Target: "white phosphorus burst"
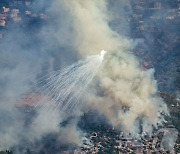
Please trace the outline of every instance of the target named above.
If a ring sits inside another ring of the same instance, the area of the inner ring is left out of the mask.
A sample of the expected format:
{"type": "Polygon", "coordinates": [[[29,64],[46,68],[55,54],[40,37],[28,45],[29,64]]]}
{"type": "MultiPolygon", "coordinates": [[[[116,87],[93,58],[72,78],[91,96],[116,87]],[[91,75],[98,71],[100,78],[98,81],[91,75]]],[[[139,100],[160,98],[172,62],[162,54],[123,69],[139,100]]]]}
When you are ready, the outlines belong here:
{"type": "Polygon", "coordinates": [[[103,61],[104,57],[104,55],[105,55],[107,51],[103,50],[102,50],[99,55],[100,61],[103,61]]]}
{"type": "Polygon", "coordinates": [[[38,102],[38,103],[37,107],[44,111],[42,112],[48,114],[53,114],[53,112],[59,112],[59,111],[64,114],[65,113],[72,113],[74,109],[78,107],[80,97],[87,88],[96,74],[103,60],[106,53],[107,52],[103,50],[99,53],[101,54],[89,56],[84,60],[79,61],[59,71],[55,71],[39,81],[38,81],[37,85],[41,85],[36,92],[43,96],[38,102]]]}

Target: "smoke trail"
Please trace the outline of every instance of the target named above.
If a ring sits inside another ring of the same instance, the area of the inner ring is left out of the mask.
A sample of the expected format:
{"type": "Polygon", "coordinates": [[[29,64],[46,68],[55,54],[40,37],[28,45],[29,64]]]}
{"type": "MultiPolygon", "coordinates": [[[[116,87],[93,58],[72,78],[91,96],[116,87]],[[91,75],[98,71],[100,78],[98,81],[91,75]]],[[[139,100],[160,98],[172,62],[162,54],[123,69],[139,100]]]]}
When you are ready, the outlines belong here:
{"type": "MultiPolygon", "coordinates": [[[[41,94],[43,97],[36,101],[37,105],[36,104],[37,109],[40,108],[40,112],[43,112],[43,117],[45,113],[51,119],[53,119],[53,115],[51,118],[51,115],[57,113],[55,112],[60,112],[61,114],[61,119],[62,117],[71,116],[75,112],[77,108],[79,108],[80,99],[82,95],[92,81],[98,70],[103,60],[106,51],[103,50],[99,55],[95,55],[89,56],[84,60],[79,61],[61,70],[51,73],[37,82],[34,89],[32,90],[37,92],[35,93],[41,94]],[[40,87],[37,86],[39,85],[40,87]]],[[[31,99],[35,98],[33,94],[31,99]]],[[[58,121],[57,126],[59,123],[58,121]]]]}
{"type": "Polygon", "coordinates": [[[77,49],[81,55],[93,54],[93,53],[103,49],[107,50],[108,52],[106,56],[101,70],[98,74],[99,78],[99,87],[103,90],[104,96],[99,96],[95,93],[89,94],[88,102],[90,106],[97,109],[105,115],[111,124],[115,126],[121,125],[126,131],[134,132],[138,131],[136,124],[137,124],[138,119],[141,119],[144,131],[151,132],[152,126],[156,126],[164,121],[162,114],[168,114],[167,108],[162,99],[158,96],[157,91],[158,93],[156,82],[153,76],[155,70],[142,70],[138,61],[135,56],[130,53],[130,51],[134,45],[133,41],[120,35],[111,29],[109,25],[110,19],[108,15],[108,11],[107,6],[108,1],[104,0],[100,1],[92,0],[88,0],[84,1],[80,0],[73,1],[69,0],[65,0],[64,3],[71,15],[74,23],[75,32],[76,32],[75,38],[77,49]]]}

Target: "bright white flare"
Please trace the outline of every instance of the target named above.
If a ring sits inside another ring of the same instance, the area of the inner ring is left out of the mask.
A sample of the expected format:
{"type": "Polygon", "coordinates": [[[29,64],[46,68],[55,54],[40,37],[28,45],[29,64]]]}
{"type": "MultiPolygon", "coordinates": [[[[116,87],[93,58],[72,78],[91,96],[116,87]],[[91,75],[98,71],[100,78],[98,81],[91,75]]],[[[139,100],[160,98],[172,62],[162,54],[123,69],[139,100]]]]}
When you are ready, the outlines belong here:
{"type": "Polygon", "coordinates": [[[103,61],[105,55],[107,51],[103,50],[102,50],[99,55],[100,60],[103,61]]]}

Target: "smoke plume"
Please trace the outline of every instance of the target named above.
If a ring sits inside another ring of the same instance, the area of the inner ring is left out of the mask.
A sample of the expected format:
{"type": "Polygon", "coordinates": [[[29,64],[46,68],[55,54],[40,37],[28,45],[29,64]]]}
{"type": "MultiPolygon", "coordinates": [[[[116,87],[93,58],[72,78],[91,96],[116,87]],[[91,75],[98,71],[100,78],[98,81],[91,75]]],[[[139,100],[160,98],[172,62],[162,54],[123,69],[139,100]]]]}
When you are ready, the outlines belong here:
{"type": "Polygon", "coordinates": [[[74,1],[67,0],[63,2],[72,16],[75,32],[74,38],[75,40],[77,49],[82,56],[97,53],[103,49],[108,51],[103,64],[98,74],[99,80],[99,84],[104,96],[98,96],[97,93],[89,94],[89,98],[88,100],[89,106],[97,109],[106,116],[110,123],[115,126],[121,125],[125,131],[129,131],[132,133],[137,131],[137,122],[141,118],[143,130],[148,132],[152,130],[152,125],[155,127],[164,121],[162,114],[168,114],[167,108],[162,99],[158,95],[157,84],[153,77],[154,71],[153,69],[147,70],[142,69],[136,57],[130,52],[135,45],[136,42],[112,30],[109,24],[111,20],[110,16],[108,14],[108,1],[103,0],[103,1],[90,0],[84,1],[80,0],[74,1]]]}

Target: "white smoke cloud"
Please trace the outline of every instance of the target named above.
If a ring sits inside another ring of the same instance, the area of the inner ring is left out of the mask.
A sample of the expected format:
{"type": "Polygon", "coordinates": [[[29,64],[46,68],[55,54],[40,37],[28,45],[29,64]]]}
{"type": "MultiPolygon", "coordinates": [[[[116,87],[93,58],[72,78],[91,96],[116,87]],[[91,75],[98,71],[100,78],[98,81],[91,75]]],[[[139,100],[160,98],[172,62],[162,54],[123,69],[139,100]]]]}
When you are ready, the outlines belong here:
{"type": "Polygon", "coordinates": [[[84,133],[78,128],[77,127],[77,121],[72,121],[74,122],[71,122],[66,126],[63,128],[62,128],[59,136],[58,139],[62,144],[75,144],[79,146],[83,145],[82,144],[82,139],[84,135],[84,133]]]}
{"type": "Polygon", "coordinates": [[[134,45],[133,41],[123,36],[112,30],[109,24],[111,19],[109,15],[108,16],[107,3],[108,1],[103,0],[103,1],[90,0],[84,1],[79,0],[75,1],[67,0],[63,2],[68,9],[73,19],[76,33],[74,37],[76,43],[77,49],[82,56],[86,55],[96,53],[104,49],[108,51],[107,55],[105,57],[103,65],[98,74],[100,83],[99,85],[103,91],[105,96],[104,97],[100,97],[96,95],[89,94],[89,105],[97,109],[101,112],[108,118],[109,122],[115,126],[122,125],[125,131],[134,132],[135,128],[135,124],[139,117],[144,119],[144,128],[144,129],[151,130],[150,128],[145,127],[145,123],[149,125],[149,127],[154,126],[163,122],[163,116],[160,115],[163,113],[168,115],[168,111],[166,106],[162,99],[158,95],[157,85],[153,75],[155,70],[143,70],[135,56],[130,53],[130,51],[134,45]],[[123,111],[125,107],[128,111],[123,111]]]}

